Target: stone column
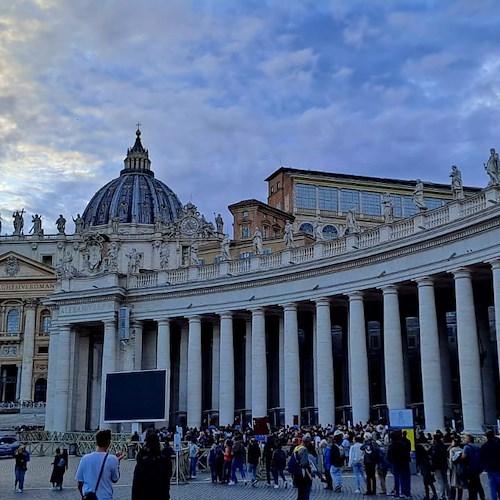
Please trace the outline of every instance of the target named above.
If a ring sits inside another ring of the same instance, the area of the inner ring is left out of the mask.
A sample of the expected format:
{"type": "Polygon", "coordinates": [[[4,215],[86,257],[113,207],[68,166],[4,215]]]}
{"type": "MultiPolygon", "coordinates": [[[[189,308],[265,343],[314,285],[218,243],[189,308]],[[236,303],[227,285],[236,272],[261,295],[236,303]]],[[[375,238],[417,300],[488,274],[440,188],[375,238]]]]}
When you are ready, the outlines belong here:
{"type": "Polygon", "coordinates": [[[55,401],[57,373],[58,353],[58,347],[59,333],[54,322],[52,322],[50,332],[48,363],[47,392],[47,400],[45,420],[45,430],[50,431],[54,431],[54,411],[56,403],[55,401]]]}
{"type": "Polygon", "coordinates": [[[33,372],[34,346],[35,342],[35,322],[36,304],[34,301],[28,300],[25,305],[25,325],[23,337],[23,356],[22,365],[21,384],[20,399],[23,401],[33,401],[33,386],[32,388],[33,372]]]}
{"type": "Polygon", "coordinates": [[[106,426],[105,421],[105,404],[106,382],[107,374],[115,372],[116,368],[117,329],[116,320],[104,321],[104,332],[101,377],[101,397],[100,420],[100,427],[102,428],[106,426]]]}
{"type": "Polygon", "coordinates": [[[284,368],[284,385],[285,407],[285,425],[293,426],[294,416],[298,417],[300,423],[301,409],[300,360],[299,355],[298,325],[297,314],[297,305],[293,303],[284,305],[284,359],[286,360],[284,368]]]}
{"type": "Polygon", "coordinates": [[[156,359],[156,368],[166,370],[166,409],[165,407],[166,415],[166,424],[168,425],[170,417],[170,389],[171,371],[170,348],[170,322],[167,318],[162,320],[158,321],[156,359]]]}
{"type": "Polygon", "coordinates": [[[231,312],[225,312],[220,315],[220,364],[219,419],[219,425],[223,426],[232,425],[234,422],[235,398],[234,389],[234,358],[233,335],[233,318],[231,312]]]}
{"type": "Polygon", "coordinates": [[[383,296],[383,336],[386,401],[387,406],[389,410],[406,408],[405,387],[405,382],[401,325],[398,294],[397,286],[391,285],[382,288],[383,296]]]}
{"type": "Polygon", "coordinates": [[[187,374],[187,426],[200,428],[202,418],[202,373],[201,340],[201,317],[197,315],[189,318],[188,356],[188,364],[189,368],[187,374]]]}
{"type": "Polygon", "coordinates": [[[328,424],[333,424],[335,420],[334,381],[333,360],[333,355],[331,329],[330,304],[328,298],[321,298],[316,301],[316,353],[317,365],[316,380],[319,387],[317,403],[319,424],[324,426],[328,424]]]}
{"type": "Polygon", "coordinates": [[[211,409],[218,409],[219,407],[220,376],[220,325],[213,322],[212,337],[212,400],[211,409]]]}
{"type": "Polygon", "coordinates": [[[132,324],[133,331],[135,332],[134,337],[134,370],[142,370],[142,362],[143,340],[143,325],[142,321],[134,321],[132,324]]]}
{"type": "Polygon", "coordinates": [[[266,350],[265,327],[265,320],[264,309],[258,308],[252,311],[252,418],[258,418],[267,416],[268,411],[267,404],[267,369],[266,350]]]}
{"type": "MultiPolygon", "coordinates": [[[[495,326],[497,346],[497,362],[500,364],[500,259],[492,262],[491,264],[492,268],[493,282],[494,305],[495,319],[495,326]]],[[[500,376],[500,366],[499,367],[498,373],[500,376]]]]}
{"type": "Polygon", "coordinates": [[[16,366],[17,371],[16,376],[16,387],[15,396],[16,400],[20,400],[21,386],[21,381],[22,367],[22,363],[17,363],[16,366]]]}
{"type": "Polygon", "coordinates": [[[436,309],[434,286],[433,279],[429,277],[425,277],[417,280],[418,288],[419,312],[420,347],[422,382],[424,407],[426,430],[434,431],[443,427],[444,423],[444,412],[441,368],[440,361],[439,334],[436,309]]]}
{"type": "Polygon", "coordinates": [[[352,411],[353,424],[360,422],[368,422],[370,414],[369,382],[366,340],[366,330],[363,299],[363,294],[360,292],[354,292],[349,295],[349,324],[348,328],[349,362],[349,378],[350,396],[352,411]]]}
{"type": "Polygon", "coordinates": [[[464,267],[453,272],[455,284],[456,306],[457,336],[460,376],[461,395],[464,430],[481,432],[484,421],[483,396],[477,327],[471,276],[470,271],[464,267]]]}
{"type": "Polygon", "coordinates": [[[252,409],[252,322],[250,318],[245,320],[245,330],[246,334],[245,339],[245,409],[252,409]]]}
{"type": "Polygon", "coordinates": [[[280,315],[279,320],[279,337],[278,341],[279,349],[278,357],[279,361],[279,406],[284,409],[285,406],[285,394],[284,371],[285,362],[284,355],[284,320],[283,315],[280,315]]]}
{"type": "Polygon", "coordinates": [[[187,400],[188,396],[187,391],[188,363],[188,329],[186,325],[181,326],[180,350],[179,383],[179,411],[187,411],[187,400]]]}
{"type": "Polygon", "coordinates": [[[68,411],[69,403],[68,399],[69,393],[69,382],[71,354],[70,350],[71,330],[70,325],[59,325],[58,359],[55,398],[55,403],[53,413],[53,430],[57,432],[64,432],[68,430],[68,411]]]}

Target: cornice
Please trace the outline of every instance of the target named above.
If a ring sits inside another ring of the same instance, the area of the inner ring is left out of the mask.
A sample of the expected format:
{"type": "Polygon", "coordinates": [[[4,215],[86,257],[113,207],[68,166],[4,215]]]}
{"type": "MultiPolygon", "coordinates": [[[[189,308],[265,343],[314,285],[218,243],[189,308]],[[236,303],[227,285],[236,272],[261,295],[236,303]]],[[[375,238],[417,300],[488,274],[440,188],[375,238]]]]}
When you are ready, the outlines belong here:
{"type": "MultiPolygon", "coordinates": [[[[406,256],[422,251],[439,247],[500,226],[500,219],[498,218],[456,231],[389,250],[386,247],[395,245],[393,241],[369,248],[371,255],[364,257],[354,258],[346,262],[330,262],[346,256],[346,254],[302,263],[294,265],[293,270],[289,267],[283,268],[276,268],[248,275],[238,275],[239,279],[248,277],[248,281],[235,283],[217,284],[202,286],[207,282],[190,282],[174,286],[190,287],[189,289],[157,292],[155,287],[128,290],[127,303],[141,302],[152,300],[167,299],[197,296],[220,292],[237,291],[253,288],[257,286],[266,286],[326,275],[351,269],[375,264],[384,263],[389,260],[406,256]],[[303,270],[297,269],[300,265],[309,267],[313,265],[317,267],[303,270]],[[270,276],[262,276],[263,273],[275,273],[270,276]],[[280,276],[274,274],[286,272],[280,276]],[[193,285],[200,287],[193,289],[193,285]]],[[[443,268],[443,272],[447,272],[449,264],[443,268]]],[[[221,277],[212,281],[219,281],[225,277],[221,277]]]]}

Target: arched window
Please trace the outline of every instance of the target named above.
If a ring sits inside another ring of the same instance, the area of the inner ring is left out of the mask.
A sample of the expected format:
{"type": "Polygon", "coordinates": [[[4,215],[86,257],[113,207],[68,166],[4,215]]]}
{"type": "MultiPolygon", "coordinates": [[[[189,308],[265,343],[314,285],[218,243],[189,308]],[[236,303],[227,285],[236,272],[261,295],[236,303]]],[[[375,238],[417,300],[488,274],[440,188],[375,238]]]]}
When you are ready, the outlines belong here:
{"type": "Polygon", "coordinates": [[[47,385],[47,381],[45,378],[41,378],[36,381],[35,385],[34,396],[34,402],[46,402],[47,385]]]}
{"type": "Polygon", "coordinates": [[[308,223],[302,223],[299,228],[299,232],[312,235],[314,231],[313,226],[312,224],[308,223]]]}
{"type": "Polygon", "coordinates": [[[322,230],[324,240],[330,240],[337,239],[339,235],[336,227],[332,225],[325,225],[322,230]]]}
{"type": "Polygon", "coordinates": [[[7,332],[10,333],[19,333],[20,331],[20,314],[18,309],[12,309],[8,312],[7,317],[7,332]]]}
{"type": "Polygon", "coordinates": [[[51,320],[51,315],[49,310],[44,310],[41,312],[40,319],[40,332],[48,334],[50,330],[51,320]]]}

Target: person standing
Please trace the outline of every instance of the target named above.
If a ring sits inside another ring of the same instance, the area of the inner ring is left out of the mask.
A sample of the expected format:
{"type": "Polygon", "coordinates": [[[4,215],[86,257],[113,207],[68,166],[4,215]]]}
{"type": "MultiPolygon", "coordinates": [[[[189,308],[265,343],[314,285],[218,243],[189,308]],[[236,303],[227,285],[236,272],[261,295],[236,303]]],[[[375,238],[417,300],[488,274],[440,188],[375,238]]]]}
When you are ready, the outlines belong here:
{"type": "Polygon", "coordinates": [[[272,468],[274,483],[274,488],[277,489],[279,488],[279,478],[281,478],[285,489],[288,485],[284,475],[284,470],[286,466],[287,457],[286,452],[282,449],[282,445],[279,441],[272,457],[272,468]]]}
{"type": "Polygon", "coordinates": [[[14,490],[18,492],[23,492],[24,486],[25,474],[27,470],[27,464],[30,460],[30,456],[24,445],[21,445],[17,450],[14,456],[15,460],[15,486],[14,490]]]}
{"type": "Polygon", "coordinates": [[[252,435],[248,448],[248,472],[252,479],[251,485],[254,486],[258,483],[257,475],[258,466],[261,456],[261,452],[259,444],[257,440],[252,435]]]}
{"type": "Polygon", "coordinates": [[[430,455],[438,488],[438,497],[442,499],[450,497],[450,488],[448,478],[448,450],[442,439],[442,435],[439,433],[434,434],[434,443],[431,449],[430,455]]]}
{"type": "Polygon", "coordinates": [[[270,487],[271,485],[272,458],[276,447],[275,441],[274,437],[270,434],[267,438],[264,447],[264,455],[266,470],[266,485],[270,487]]]}
{"type": "Polygon", "coordinates": [[[233,457],[231,471],[231,480],[227,485],[234,485],[237,483],[236,470],[239,470],[241,478],[245,485],[247,484],[245,470],[245,456],[246,452],[245,447],[240,434],[235,435],[235,441],[232,449],[232,453],[233,457]]]}
{"type": "Polygon", "coordinates": [[[366,483],[366,479],[363,467],[364,461],[364,452],[362,449],[362,439],[359,435],[355,437],[355,442],[350,448],[349,459],[348,466],[352,468],[354,475],[356,488],[355,493],[361,493],[361,479],[364,487],[366,483]]]}
{"type": "Polygon", "coordinates": [[[119,480],[120,476],[119,464],[123,456],[122,452],[115,455],[108,454],[108,450],[111,444],[111,432],[108,428],[97,431],[96,438],[97,450],[83,456],[78,466],[75,478],[78,483],[78,489],[83,497],[91,492],[98,493],[99,500],[113,500],[113,484],[119,480]]]}
{"type": "Polygon", "coordinates": [[[491,496],[492,500],[500,499],[500,440],[495,435],[493,430],[488,430],[485,434],[487,441],[481,446],[480,453],[480,459],[485,471],[487,472],[491,496]]]}
{"type": "Polygon", "coordinates": [[[52,463],[53,467],[50,479],[50,481],[52,485],[52,489],[55,490],[59,485],[61,481],[59,479],[60,469],[59,465],[61,458],[61,452],[60,448],[56,448],[55,453],[54,460],[52,463]]]}
{"type": "Polygon", "coordinates": [[[364,452],[363,458],[366,475],[366,484],[367,488],[366,495],[376,495],[376,467],[378,460],[378,448],[373,440],[370,431],[364,434],[364,442],[360,449],[364,452]]]}
{"type": "Polygon", "coordinates": [[[344,450],[341,444],[343,440],[343,433],[339,430],[335,430],[333,438],[333,443],[330,452],[330,473],[333,481],[334,491],[338,493],[342,492],[342,468],[344,464],[344,450]]]}
{"type": "Polygon", "coordinates": [[[307,448],[311,441],[311,436],[307,434],[302,437],[302,444],[295,447],[293,451],[293,454],[299,467],[293,478],[297,489],[297,500],[309,500],[312,483],[312,476],[309,463],[309,454],[307,448]]]}
{"type": "Polygon", "coordinates": [[[172,475],[172,461],[169,447],[161,451],[160,441],[156,432],[147,433],[145,445],[139,452],[136,459],[137,463],[134,471],[132,487],[132,500],[169,500],[170,496],[170,479],[172,475]]]}
{"type": "Polygon", "coordinates": [[[466,434],[464,438],[465,444],[461,458],[464,462],[466,466],[467,474],[466,472],[467,485],[469,496],[468,495],[469,500],[476,500],[478,495],[481,500],[485,499],[484,489],[481,484],[480,478],[480,474],[482,470],[480,459],[480,448],[474,441],[474,436],[470,434],[466,434]]]}
{"type": "Polygon", "coordinates": [[[195,479],[197,476],[197,467],[199,451],[200,449],[196,442],[196,438],[193,437],[189,446],[190,469],[189,472],[189,479],[195,479]]]}
{"type": "Polygon", "coordinates": [[[429,445],[420,442],[416,444],[416,464],[419,470],[422,477],[425,493],[424,499],[428,500],[431,498],[430,493],[432,490],[432,500],[437,499],[436,489],[434,485],[435,480],[433,475],[432,470],[430,455],[429,445]]]}

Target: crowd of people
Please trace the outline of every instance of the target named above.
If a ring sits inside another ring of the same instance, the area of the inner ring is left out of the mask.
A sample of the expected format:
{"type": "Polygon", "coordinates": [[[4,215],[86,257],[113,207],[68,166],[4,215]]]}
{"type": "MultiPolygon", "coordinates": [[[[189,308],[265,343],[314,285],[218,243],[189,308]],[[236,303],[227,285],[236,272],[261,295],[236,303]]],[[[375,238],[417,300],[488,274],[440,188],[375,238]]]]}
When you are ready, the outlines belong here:
{"type": "MultiPolygon", "coordinates": [[[[373,495],[387,495],[404,499],[411,498],[411,462],[415,458],[416,467],[425,490],[425,500],[461,500],[466,489],[470,500],[485,500],[486,496],[479,477],[483,470],[487,473],[492,500],[500,499],[500,441],[491,430],[486,432],[486,442],[479,445],[472,434],[461,435],[449,429],[431,434],[417,433],[413,453],[412,444],[405,431],[389,429],[386,425],[359,424],[351,428],[343,427],[279,428],[265,435],[256,435],[251,427],[245,430],[238,428],[187,429],[184,436],[188,449],[190,479],[196,478],[202,450],[207,450],[206,463],[210,471],[212,483],[233,486],[241,484],[257,487],[260,479],[265,486],[277,489],[296,487],[298,500],[308,500],[314,480],[335,494],[343,491],[343,478],[346,470],[353,471],[356,494],[373,495]],[[392,476],[391,484],[386,480],[390,471],[392,476]]],[[[173,451],[169,444],[173,437],[172,432],[163,429],[147,431],[142,438],[143,444],[137,453],[132,488],[132,500],[169,500],[169,494],[173,451]]],[[[112,498],[112,486],[119,478],[119,464],[123,454],[112,455],[107,452],[111,442],[111,431],[102,429],[96,433],[97,451],[82,457],[75,477],[83,498],[92,499],[92,493],[99,492],[99,497],[112,498]]],[[[50,481],[54,489],[62,489],[64,473],[68,466],[68,451],[57,449],[50,481]]],[[[22,445],[16,454],[16,489],[22,492],[29,454],[22,445]]],[[[139,436],[134,434],[132,441],[139,441],[139,436]]]]}

